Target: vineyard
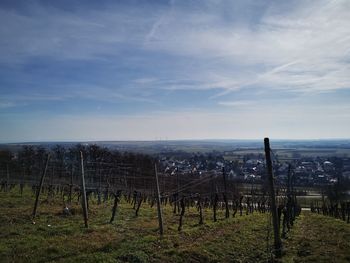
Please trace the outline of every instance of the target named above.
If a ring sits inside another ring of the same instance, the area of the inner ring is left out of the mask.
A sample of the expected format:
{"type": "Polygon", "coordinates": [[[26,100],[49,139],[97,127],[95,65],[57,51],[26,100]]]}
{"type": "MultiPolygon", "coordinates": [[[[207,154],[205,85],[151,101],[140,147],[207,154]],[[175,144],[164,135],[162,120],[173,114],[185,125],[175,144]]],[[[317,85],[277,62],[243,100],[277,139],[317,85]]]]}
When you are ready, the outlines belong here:
{"type": "MultiPolygon", "coordinates": [[[[11,153],[3,153],[0,214],[1,232],[0,257],[5,262],[83,261],[126,262],[266,262],[280,261],[284,262],[303,261],[346,262],[350,260],[350,247],[349,202],[341,201],[323,200],[321,208],[317,202],[311,206],[311,212],[302,212],[294,189],[292,167],[286,185],[279,185],[276,192],[273,178],[267,185],[252,185],[248,188],[227,178],[224,168],[220,174],[209,172],[198,177],[187,174],[166,175],[157,160],[146,155],[122,153],[93,145],[89,146],[78,145],[68,149],[58,146],[50,150],[25,146],[14,159],[11,153]],[[305,230],[310,232],[306,237],[305,230]]],[[[273,177],[273,163],[267,146],[266,157],[269,179],[273,177]]]]}

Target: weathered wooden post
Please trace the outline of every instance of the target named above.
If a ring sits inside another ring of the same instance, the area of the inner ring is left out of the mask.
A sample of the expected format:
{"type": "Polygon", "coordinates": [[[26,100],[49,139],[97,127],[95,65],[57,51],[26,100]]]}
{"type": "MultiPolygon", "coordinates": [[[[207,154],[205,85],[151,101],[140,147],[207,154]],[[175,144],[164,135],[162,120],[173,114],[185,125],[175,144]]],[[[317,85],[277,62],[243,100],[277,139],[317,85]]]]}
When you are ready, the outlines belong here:
{"type": "Polygon", "coordinates": [[[80,152],[81,162],[81,166],[82,184],[82,204],[84,219],[85,227],[88,228],[88,217],[87,202],[85,186],[84,169],[84,165],[83,154],[81,150],[80,152]]]}
{"type": "Polygon", "coordinates": [[[10,187],[10,176],[9,169],[9,165],[7,162],[6,167],[7,176],[6,185],[6,189],[5,187],[6,192],[8,192],[10,187]]]}
{"type": "Polygon", "coordinates": [[[157,199],[157,209],[158,215],[159,227],[160,235],[162,238],[163,232],[163,222],[161,206],[160,194],[159,185],[157,169],[157,166],[155,162],[155,173],[156,181],[157,199]]]}
{"type": "Polygon", "coordinates": [[[216,222],[217,222],[217,211],[218,199],[218,195],[219,194],[215,193],[213,199],[213,221],[216,222]]]}
{"type": "Polygon", "coordinates": [[[281,255],[282,245],[279,232],[279,225],[277,212],[275,196],[274,182],[272,164],[270,152],[270,147],[269,138],[265,138],[264,141],[265,153],[267,168],[268,174],[269,188],[270,192],[271,208],[273,222],[274,234],[274,239],[275,255],[278,257],[282,256],[281,255]]]}
{"type": "Polygon", "coordinates": [[[101,190],[102,178],[101,178],[102,176],[101,169],[97,170],[99,171],[99,179],[98,194],[98,205],[102,204],[101,203],[101,190]]]}
{"type": "Polygon", "coordinates": [[[288,175],[287,192],[287,226],[288,230],[290,229],[292,218],[292,196],[291,187],[292,183],[291,176],[291,164],[289,164],[288,171],[288,175]]]}
{"type": "Polygon", "coordinates": [[[203,218],[202,203],[201,197],[198,193],[197,205],[199,210],[200,221],[199,219],[199,225],[202,225],[203,223],[203,218]]]}
{"type": "Polygon", "coordinates": [[[181,231],[182,230],[183,218],[185,211],[185,206],[184,197],[182,197],[180,201],[181,211],[179,221],[178,231],[181,231]]]}
{"type": "Polygon", "coordinates": [[[72,163],[71,172],[70,182],[69,193],[69,199],[68,203],[71,204],[72,202],[73,186],[73,181],[74,167],[72,163]]]}
{"type": "Polygon", "coordinates": [[[180,213],[180,200],[179,185],[179,174],[177,170],[176,173],[176,180],[177,186],[176,199],[177,209],[177,213],[180,213]]]}
{"type": "MultiPolygon", "coordinates": [[[[296,195],[294,190],[295,178],[295,174],[293,171],[291,174],[291,226],[293,226],[295,218],[296,218],[296,206],[297,202],[296,195]]],[[[324,196],[322,191],[322,200],[324,204],[324,196]]]]}
{"type": "Polygon", "coordinates": [[[38,189],[37,189],[35,202],[33,211],[32,216],[33,221],[34,219],[35,218],[38,204],[39,198],[41,191],[44,180],[46,174],[49,161],[50,157],[49,153],[47,156],[45,167],[43,172],[41,178],[38,189]]]}
{"type": "Polygon", "coordinates": [[[20,192],[22,198],[23,195],[24,181],[25,173],[25,169],[23,165],[22,170],[22,177],[20,185],[20,192]]]}
{"type": "Polygon", "coordinates": [[[225,169],[223,166],[222,170],[223,178],[224,188],[224,192],[223,196],[225,204],[225,218],[229,218],[229,207],[227,197],[227,193],[226,180],[226,176],[225,169]]]}

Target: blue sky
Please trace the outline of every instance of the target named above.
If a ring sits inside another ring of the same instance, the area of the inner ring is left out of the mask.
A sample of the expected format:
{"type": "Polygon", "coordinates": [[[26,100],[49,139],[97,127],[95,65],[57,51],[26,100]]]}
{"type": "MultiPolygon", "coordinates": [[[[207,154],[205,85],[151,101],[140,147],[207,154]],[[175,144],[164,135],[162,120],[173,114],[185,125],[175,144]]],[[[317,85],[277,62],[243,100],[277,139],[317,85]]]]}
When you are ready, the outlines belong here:
{"type": "Polygon", "coordinates": [[[1,0],[0,5],[0,142],[67,140],[147,140],[170,139],[259,139],[267,136],[278,139],[350,138],[350,0],[331,1],[219,1],[29,1],[1,0]]]}

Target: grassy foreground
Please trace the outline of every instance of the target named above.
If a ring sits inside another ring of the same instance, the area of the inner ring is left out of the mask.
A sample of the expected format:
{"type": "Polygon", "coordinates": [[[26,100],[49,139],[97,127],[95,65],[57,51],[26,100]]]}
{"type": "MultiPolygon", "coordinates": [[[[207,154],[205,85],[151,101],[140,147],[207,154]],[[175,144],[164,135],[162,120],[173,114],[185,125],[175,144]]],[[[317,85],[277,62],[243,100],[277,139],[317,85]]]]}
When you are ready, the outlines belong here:
{"type": "MultiPolygon", "coordinates": [[[[268,247],[273,243],[271,226],[268,222],[268,214],[254,214],[239,216],[225,220],[223,211],[219,211],[218,222],[212,222],[212,214],[210,210],[205,210],[205,225],[198,226],[198,214],[195,208],[187,209],[185,215],[183,229],[180,233],[177,231],[179,216],[173,214],[170,206],[164,208],[165,235],[160,239],[158,233],[156,207],[150,208],[149,204],[142,204],[137,218],[131,205],[122,200],[113,224],[108,223],[111,215],[112,201],[98,205],[95,200],[91,200],[89,215],[89,228],[85,230],[80,205],[76,201],[73,205],[74,215],[66,216],[62,215],[63,205],[59,199],[47,202],[45,194],[39,205],[37,217],[33,225],[30,216],[33,208],[34,198],[28,189],[22,198],[16,188],[9,193],[0,192],[0,262],[7,262],[190,262],[266,262],[271,258],[268,247]]],[[[299,218],[287,239],[283,241],[285,253],[281,262],[350,262],[350,225],[335,219],[308,213],[304,213],[299,218]]]]}

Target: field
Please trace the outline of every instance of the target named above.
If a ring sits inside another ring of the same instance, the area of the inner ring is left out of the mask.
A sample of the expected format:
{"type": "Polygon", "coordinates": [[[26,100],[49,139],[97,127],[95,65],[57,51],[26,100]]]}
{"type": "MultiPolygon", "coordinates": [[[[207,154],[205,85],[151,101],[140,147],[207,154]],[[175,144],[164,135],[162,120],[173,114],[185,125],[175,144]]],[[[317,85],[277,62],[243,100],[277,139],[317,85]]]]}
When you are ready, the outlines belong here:
{"type": "MultiPolygon", "coordinates": [[[[30,216],[33,208],[34,198],[30,190],[26,189],[22,198],[17,189],[13,189],[10,193],[0,192],[0,262],[7,262],[171,262],[266,262],[271,259],[271,251],[273,243],[271,224],[268,223],[269,215],[256,213],[224,219],[224,211],[219,210],[217,223],[212,221],[212,213],[208,210],[204,211],[205,221],[203,225],[198,225],[198,213],[195,208],[186,209],[183,230],[179,233],[177,229],[179,216],[173,214],[170,205],[164,208],[164,233],[163,239],[159,239],[156,207],[151,208],[146,202],[141,207],[137,218],[131,204],[122,199],[117,215],[113,224],[109,224],[111,213],[112,201],[98,205],[95,200],[91,200],[89,214],[89,229],[84,227],[81,209],[79,203],[75,202],[72,207],[72,215],[64,216],[62,212],[63,208],[62,202],[58,199],[46,201],[45,194],[39,205],[37,218],[34,225],[30,216]]],[[[350,225],[339,220],[303,211],[287,238],[283,240],[284,252],[281,262],[350,262],[350,225]]]]}
{"type": "MultiPolygon", "coordinates": [[[[290,160],[296,158],[305,157],[305,158],[318,156],[319,157],[341,157],[348,158],[350,155],[350,149],[346,148],[313,148],[301,147],[299,148],[275,148],[274,151],[282,161],[286,160],[290,160]]],[[[259,154],[264,155],[264,149],[260,148],[248,148],[244,149],[236,149],[230,154],[225,155],[224,158],[227,160],[236,160],[241,158],[245,155],[250,154],[254,154],[258,155],[259,154]]]]}

